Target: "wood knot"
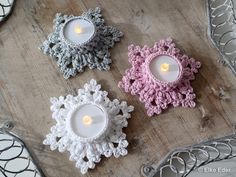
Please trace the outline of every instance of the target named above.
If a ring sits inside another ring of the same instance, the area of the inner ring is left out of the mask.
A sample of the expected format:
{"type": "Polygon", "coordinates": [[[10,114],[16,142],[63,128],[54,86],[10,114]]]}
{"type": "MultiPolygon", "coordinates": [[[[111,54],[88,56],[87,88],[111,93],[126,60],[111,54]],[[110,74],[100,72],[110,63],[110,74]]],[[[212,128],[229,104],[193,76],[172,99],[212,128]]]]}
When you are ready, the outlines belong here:
{"type": "Polygon", "coordinates": [[[216,89],[213,87],[211,87],[212,92],[218,99],[223,100],[230,100],[231,98],[229,92],[229,88],[220,87],[217,89],[216,89]]]}
{"type": "Polygon", "coordinates": [[[200,111],[202,116],[201,117],[200,127],[200,131],[205,131],[207,127],[208,128],[213,128],[215,125],[213,118],[212,120],[213,115],[209,112],[209,110],[205,108],[201,105],[200,107],[199,105],[199,109],[200,111]]]}

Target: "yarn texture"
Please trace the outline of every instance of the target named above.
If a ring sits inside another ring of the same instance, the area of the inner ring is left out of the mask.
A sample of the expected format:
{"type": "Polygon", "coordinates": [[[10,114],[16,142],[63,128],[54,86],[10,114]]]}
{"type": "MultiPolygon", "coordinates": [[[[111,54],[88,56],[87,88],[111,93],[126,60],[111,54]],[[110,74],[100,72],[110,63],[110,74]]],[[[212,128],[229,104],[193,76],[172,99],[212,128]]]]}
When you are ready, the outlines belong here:
{"type": "Polygon", "coordinates": [[[125,91],[138,96],[140,101],[144,103],[147,110],[148,117],[153,115],[162,113],[163,110],[167,109],[169,105],[173,105],[175,107],[180,106],[193,108],[196,104],[194,100],[196,96],[190,83],[191,81],[195,79],[195,75],[200,67],[201,63],[181,52],[171,38],[168,38],[155,43],[154,47],[149,47],[145,45],[142,49],[140,46],[129,45],[128,50],[128,55],[129,61],[132,66],[131,68],[126,70],[124,75],[118,86],[125,91]],[[181,76],[176,82],[170,83],[164,83],[160,81],[153,77],[148,68],[150,61],[149,59],[151,55],[159,56],[162,55],[167,55],[171,57],[175,58],[182,64],[181,76]]]}
{"type": "Polygon", "coordinates": [[[86,67],[89,67],[90,69],[109,70],[112,62],[110,55],[109,48],[114,47],[115,43],[120,41],[120,39],[123,35],[123,33],[114,27],[105,25],[105,21],[101,13],[101,9],[97,7],[94,10],[90,9],[82,14],[81,17],[85,18],[91,21],[94,25],[96,29],[96,33],[90,41],[84,45],[78,46],[74,45],[69,45],[65,39],[62,33],[63,27],[65,23],[69,20],[73,19],[76,16],[70,15],[63,15],[59,13],[56,16],[54,20],[54,32],[49,35],[46,41],[39,47],[41,51],[45,54],[50,56],[56,60],[57,64],[65,79],[75,76],[79,72],[83,72],[86,67]]]}
{"type": "Polygon", "coordinates": [[[91,169],[95,168],[95,163],[100,162],[102,155],[109,157],[113,156],[117,158],[121,156],[125,156],[128,152],[127,150],[128,142],[126,139],[126,134],[122,130],[123,127],[127,127],[128,123],[127,119],[131,117],[130,113],[134,110],[134,106],[128,106],[125,101],[120,102],[120,101],[116,99],[112,101],[107,97],[108,93],[101,90],[101,85],[97,84],[96,80],[92,79],[89,83],[85,84],[83,89],[78,89],[78,95],[75,96],[69,95],[65,97],[61,96],[58,98],[51,98],[51,104],[52,118],[56,121],[56,125],[51,127],[51,131],[43,142],[44,145],[49,145],[51,150],[55,150],[57,149],[61,152],[69,151],[70,155],[70,160],[76,162],[76,167],[80,169],[81,173],[85,174],[89,168],[91,169]],[[104,109],[108,115],[109,123],[108,127],[106,131],[102,136],[91,139],[87,139],[85,140],[69,130],[66,125],[69,117],[69,112],[76,107],[82,105],[87,104],[92,103],[98,105],[104,109]]]}

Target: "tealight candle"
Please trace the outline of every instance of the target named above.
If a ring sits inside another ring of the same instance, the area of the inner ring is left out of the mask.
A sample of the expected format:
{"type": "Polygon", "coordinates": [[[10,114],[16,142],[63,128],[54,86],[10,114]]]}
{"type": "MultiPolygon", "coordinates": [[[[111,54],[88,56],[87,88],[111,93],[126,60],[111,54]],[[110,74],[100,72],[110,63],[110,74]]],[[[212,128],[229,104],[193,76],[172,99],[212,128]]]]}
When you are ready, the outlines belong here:
{"type": "Polygon", "coordinates": [[[149,68],[151,73],[157,80],[165,83],[169,83],[177,81],[180,78],[181,74],[182,66],[178,60],[173,57],[166,55],[160,55],[153,58],[152,58],[149,64],[149,68]]]}
{"type": "Polygon", "coordinates": [[[65,97],[54,98],[56,97],[51,98],[53,117],[57,123],[51,128],[51,132],[47,135],[43,143],[46,145],[50,145],[51,150],[58,148],[59,152],[69,151],[70,155],[70,160],[76,161],[76,167],[80,169],[81,173],[85,174],[90,168],[94,168],[96,163],[100,162],[102,154],[109,157],[113,155],[117,158],[128,154],[127,149],[128,144],[125,133],[123,133],[122,129],[127,126],[127,119],[131,118],[130,112],[132,112],[134,108],[128,105],[125,101],[111,100],[107,97],[107,92],[100,89],[101,85],[97,84],[96,80],[92,79],[90,82],[85,84],[84,87],[78,90],[78,95],[73,96],[68,94],[65,99],[61,99],[65,97]]]}
{"type": "Polygon", "coordinates": [[[128,49],[129,50],[128,59],[132,66],[130,69],[127,69],[122,79],[119,83],[118,86],[122,88],[125,92],[129,92],[133,95],[137,95],[140,101],[144,103],[147,110],[148,116],[151,116],[161,114],[163,110],[167,109],[170,104],[175,107],[179,106],[188,107],[194,107],[195,105],[194,98],[195,100],[195,95],[191,86],[190,81],[194,79],[194,75],[200,67],[200,62],[196,61],[192,58],[189,57],[176,47],[176,45],[171,38],[167,39],[163,39],[158,42],[152,47],[145,46],[145,47],[130,45],[128,49]]]}
{"type": "Polygon", "coordinates": [[[120,39],[123,35],[123,33],[114,27],[110,26],[107,26],[99,8],[94,9],[96,10],[90,9],[84,13],[80,16],[57,14],[54,20],[54,32],[49,35],[39,48],[45,54],[57,59],[57,64],[59,68],[65,79],[73,77],[78,73],[84,72],[86,67],[89,67],[90,69],[109,70],[110,68],[111,58],[110,54],[109,49],[113,47],[115,43],[120,41],[120,39]]]}
{"type": "Polygon", "coordinates": [[[86,115],[86,116],[83,117],[83,123],[86,125],[90,125],[92,122],[93,121],[91,117],[86,115]]]}
{"type": "Polygon", "coordinates": [[[83,45],[90,41],[93,37],[95,33],[95,27],[93,23],[89,20],[80,16],[78,17],[73,18],[66,22],[63,28],[63,33],[62,33],[65,40],[66,40],[70,43],[78,46],[83,45]]]}
{"type": "Polygon", "coordinates": [[[83,139],[93,139],[97,138],[103,134],[106,130],[108,125],[108,119],[107,114],[104,109],[99,106],[95,104],[89,103],[81,105],[80,104],[77,108],[73,109],[69,116],[67,120],[67,126],[74,134],[83,139]]]}

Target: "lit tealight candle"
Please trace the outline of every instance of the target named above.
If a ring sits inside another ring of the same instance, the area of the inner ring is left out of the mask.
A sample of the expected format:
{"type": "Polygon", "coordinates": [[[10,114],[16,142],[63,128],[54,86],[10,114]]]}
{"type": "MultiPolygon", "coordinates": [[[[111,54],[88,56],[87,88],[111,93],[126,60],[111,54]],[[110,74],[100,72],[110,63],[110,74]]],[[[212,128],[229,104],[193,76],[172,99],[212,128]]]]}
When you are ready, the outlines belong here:
{"type": "Polygon", "coordinates": [[[169,69],[169,64],[165,63],[161,64],[161,70],[164,71],[168,71],[169,69]]]}
{"type": "Polygon", "coordinates": [[[166,55],[160,55],[153,58],[150,58],[151,60],[149,64],[149,68],[152,75],[158,80],[165,83],[169,83],[177,81],[180,77],[181,75],[182,65],[174,58],[170,56],[166,55]]]}
{"type": "Polygon", "coordinates": [[[96,137],[100,137],[101,133],[102,135],[104,131],[106,131],[108,124],[108,119],[107,114],[102,108],[95,104],[91,103],[86,103],[88,104],[81,105],[76,108],[70,113],[68,118],[67,121],[67,125],[68,127],[73,133],[81,138],[86,139],[92,139],[96,137]]]}
{"type": "Polygon", "coordinates": [[[83,122],[85,125],[89,125],[92,124],[92,120],[93,121],[91,117],[86,115],[86,116],[83,117],[83,122]]]}
{"type": "Polygon", "coordinates": [[[82,33],[82,28],[80,26],[76,26],[78,27],[75,27],[74,32],[78,34],[82,33]]]}
{"type": "Polygon", "coordinates": [[[63,28],[63,33],[62,33],[65,39],[70,43],[74,45],[81,45],[85,44],[93,38],[95,33],[95,27],[93,23],[89,20],[82,17],[75,17],[66,22],[63,28]]]}

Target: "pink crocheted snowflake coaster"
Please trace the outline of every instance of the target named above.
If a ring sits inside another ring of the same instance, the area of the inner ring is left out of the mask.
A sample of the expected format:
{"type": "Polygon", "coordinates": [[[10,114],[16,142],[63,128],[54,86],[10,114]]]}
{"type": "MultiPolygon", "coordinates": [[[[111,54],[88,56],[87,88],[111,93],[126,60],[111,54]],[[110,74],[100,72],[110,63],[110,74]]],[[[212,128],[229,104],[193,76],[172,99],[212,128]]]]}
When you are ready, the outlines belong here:
{"type": "Polygon", "coordinates": [[[142,48],[139,46],[130,45],[128,49],[129,50],[128,57],[132,67],[126,71],[122,79],[123,80],[119,82],[118,86],[124,90],[125,92],[129,92],[133,95],[139,96],[140,101],[144,103],[147,110],[148,116],[152,116],[155,114],[160,114],[162,110],[167,109],[168,105],[173,105],[174,107],[181,106],[194,108],[195,104],[194,100],[196,96],[193,91],[193,89],[190,84],[190,81],[195,79],[194,73],[197,73],[201,65],[201,63],[192,58],[190,58],[179,50],[173,42],[172,39],[168,38],[169,39],[161,40],[152,47],[145,46],[142,48]]]}

